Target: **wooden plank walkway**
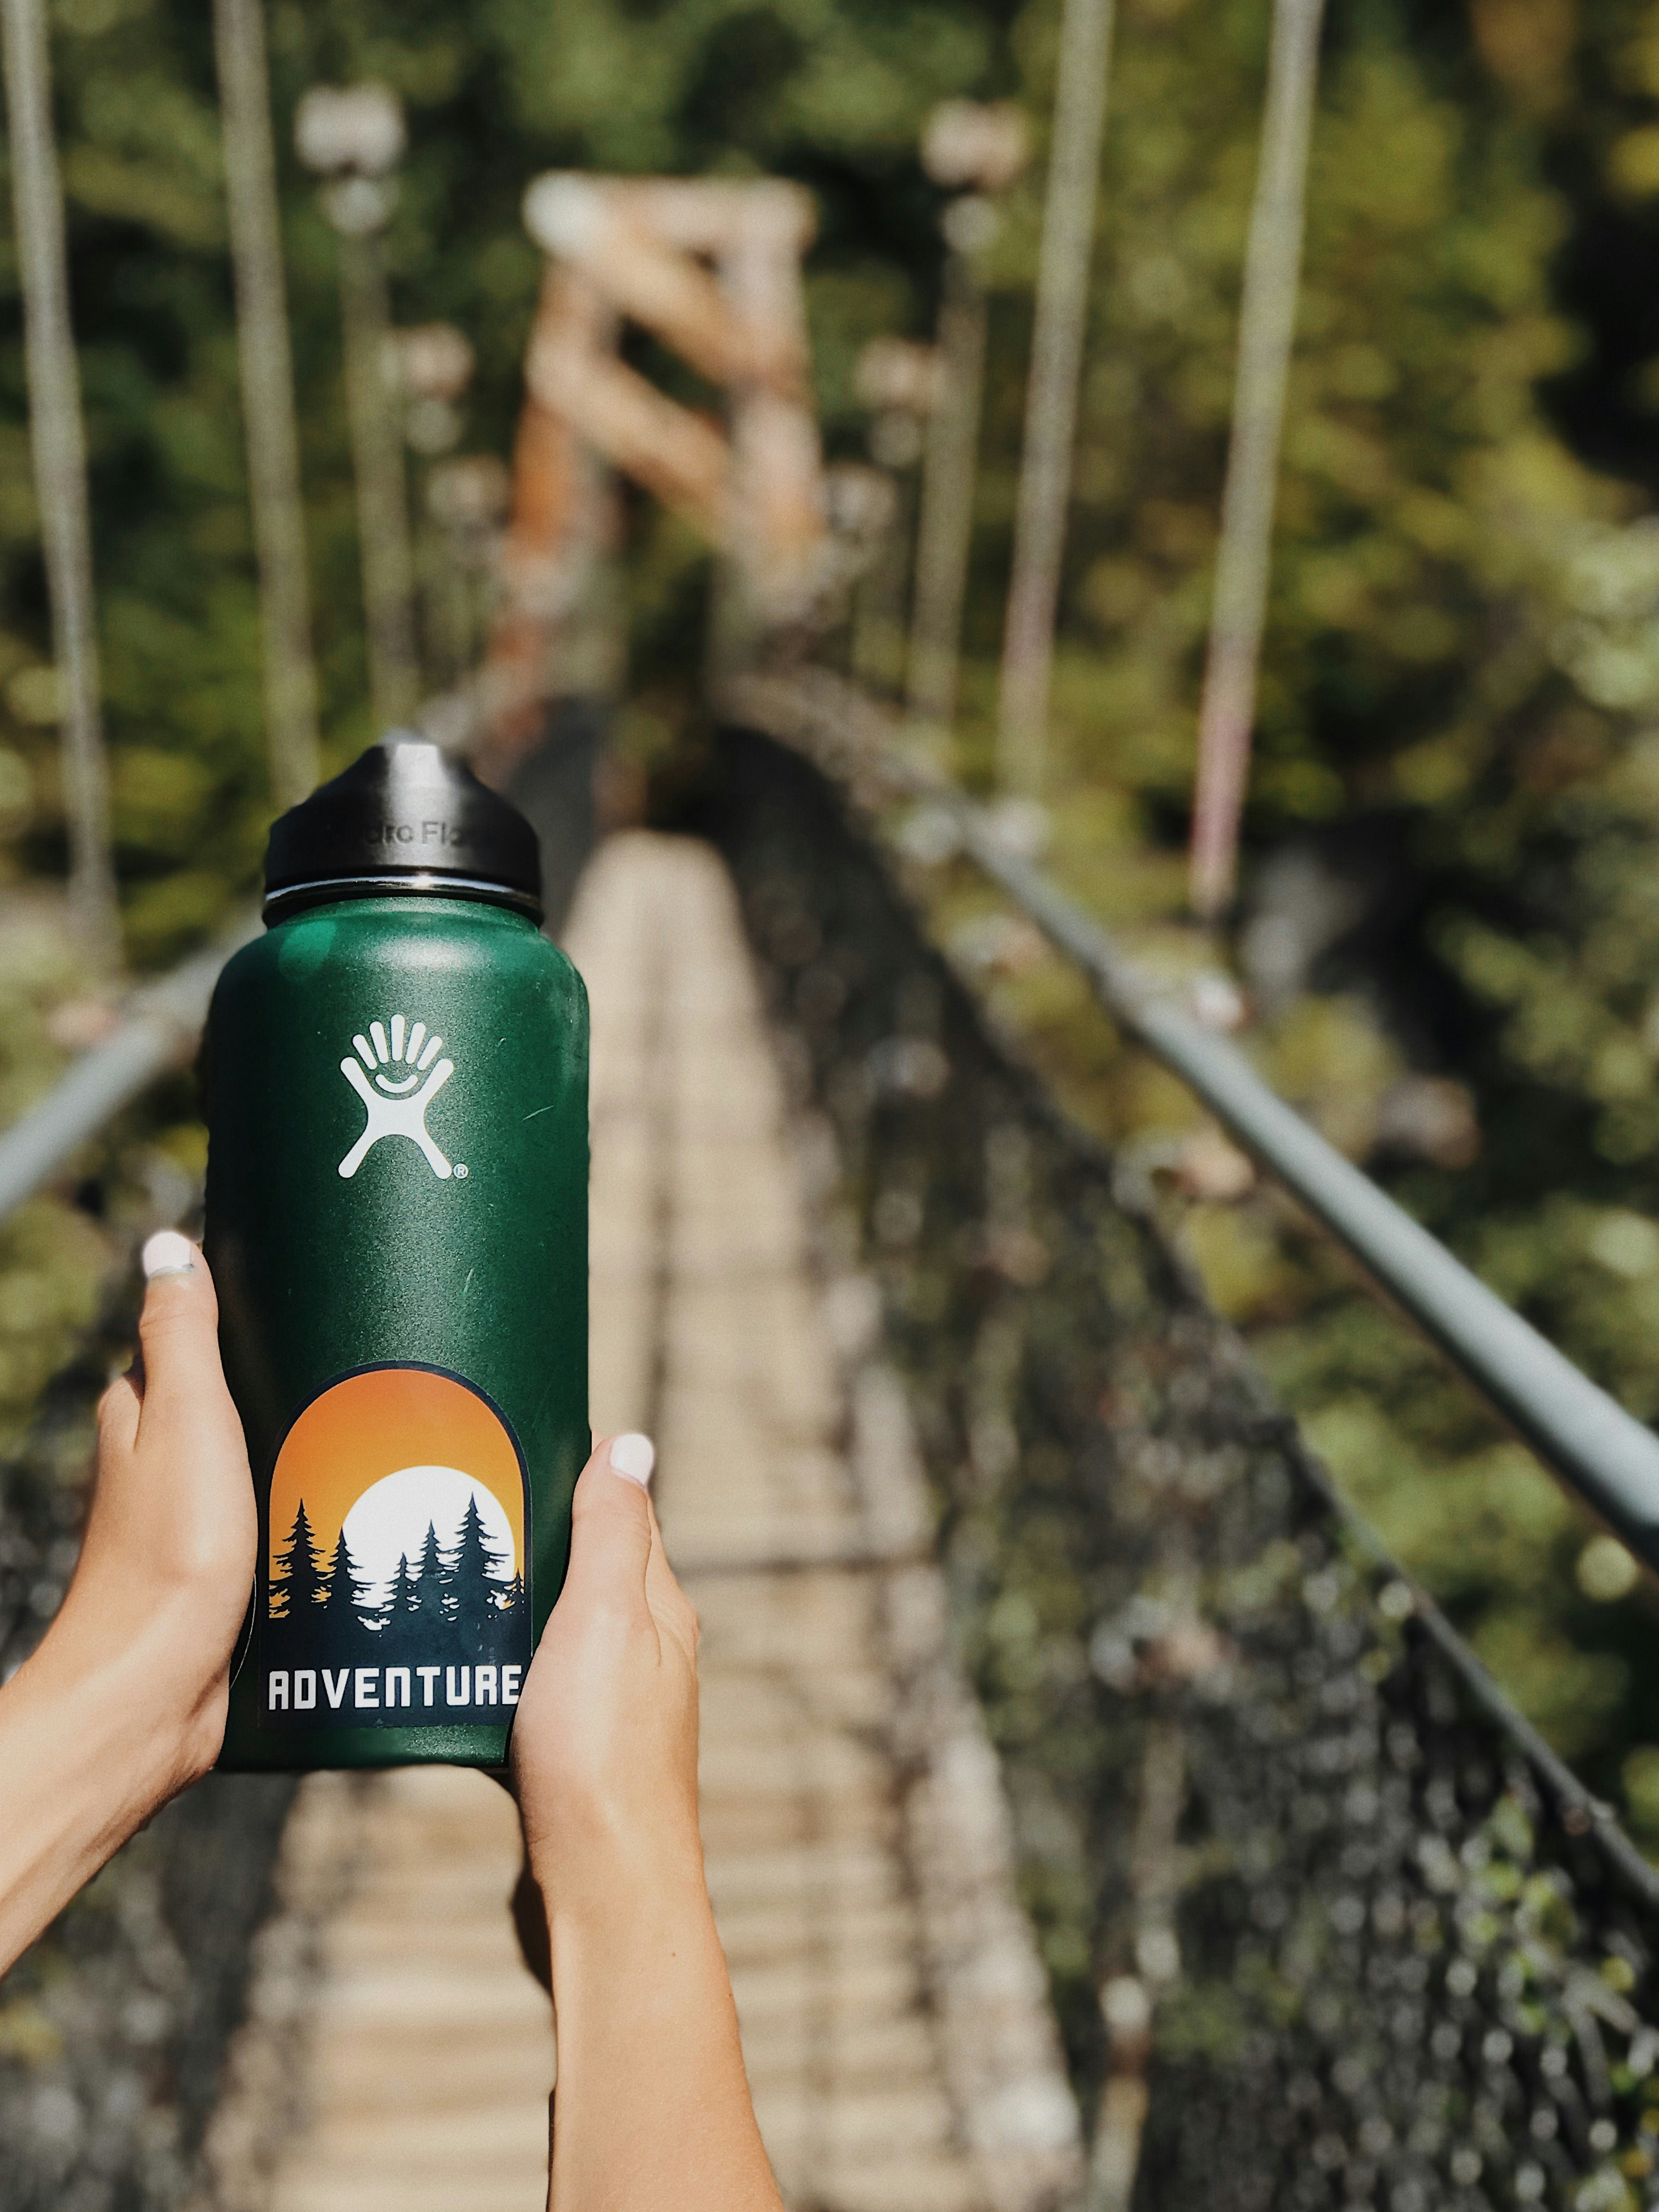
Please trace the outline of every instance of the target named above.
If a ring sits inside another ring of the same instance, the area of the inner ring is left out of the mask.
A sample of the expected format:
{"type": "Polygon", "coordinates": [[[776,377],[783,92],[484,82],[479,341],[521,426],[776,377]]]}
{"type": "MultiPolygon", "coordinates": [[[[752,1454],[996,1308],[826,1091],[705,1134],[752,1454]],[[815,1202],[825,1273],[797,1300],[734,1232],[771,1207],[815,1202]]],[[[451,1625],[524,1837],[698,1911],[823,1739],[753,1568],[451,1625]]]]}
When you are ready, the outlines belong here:
{"type": "MultiPolygon", "coordinates": [[[[567,936],[593,999],[592,1399],[596,1425],[654,1434],[665,1537],[703,1619],[703,1813],[708,1870],[764,2138],[793,2212],[1037,2212],[1070,2195],[1078,2176],[1077,2125],[1029,1936],[1013,1900],[1007,1823],[993,1754],[950,1655],[940,1578],[927,1558],[927,1508],[900,1391],[876,1358],[868,1286],[819,1275],[778,1078],[729,884],[714,855],[688,842],[638,835],[612,840],[588,870],[567,936]]],[[[212,2143],[223,2212],[535,2212],[545,2195],[547,2087],[554,2068],[546,2004],[518,1962],[502,1905],[516,1865],[511,1807],[483,1777],[431,1770],[356,1782],[322,1776],[307,1784],[284,1851],[284,1911],[273,1923],[212,2143]]]]}

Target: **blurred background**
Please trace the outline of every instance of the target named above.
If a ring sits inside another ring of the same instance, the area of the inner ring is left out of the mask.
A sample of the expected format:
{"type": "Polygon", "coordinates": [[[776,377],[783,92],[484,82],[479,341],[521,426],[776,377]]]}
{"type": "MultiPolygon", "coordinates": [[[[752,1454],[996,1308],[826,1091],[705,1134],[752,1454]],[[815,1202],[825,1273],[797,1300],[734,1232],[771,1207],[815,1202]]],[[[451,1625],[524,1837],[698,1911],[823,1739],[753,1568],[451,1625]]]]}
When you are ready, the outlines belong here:
{"type": "MultiPolygon", "coordinates": [[[[1659,445],[1659,15],[1626,0],[1486,0],[1465,11],[1370,0],[1330,22],[1312,156],[1305,281],[1291,386],[1238,947],[1265,1065],[1284,1091],[1635,1411],[1659,1412],[1659,529],[1649,521],[1659,445]]],[[[911,498],[921,434],[860,392],[872,339],[935,337],[950,195],[921,166],[922,127],[947,97],[1017,100],[1039,159],[1004,188],[975,270],[988,295],[988,349],[956,743],[963,775],[988,787],[1059,16],[1055,7],[610,8],[271,10],[270,25],[325,763],[332,770],[372,739],[334,237],[282,122],[311,84],[380,81],[400,95],[410,133],[386,245],[397,323],[453,322],[477,350],[477,372],[436,442],[507,456],[542,262],[519,216],[526,180],[547,167],[799,179],[821,225],[805,265],[817,398],[830,458],[879,461],[911,498]]],[[[84,385],[122,930],[135,969],[160,968],[197,944],[255,884],[270,805],[212,41],[199,15],[81,0],[53,15],[62,155],[84,385]]],[[[1257,0],[1124,0],[1103,158],[1051,721],[1052,865],[1067,890],[1150,947],[1185,917],[1184,851],[1269,24],[1257,0]]],[[[1659,1644],[1634,1575],[1250,1174],[1170,1079],[1118,1052],[1079,983],[1016,925],[976,930],[972,885],[938,883],[939,911],[1078,1113],[1156,1164],[1203,1276],[1337,1473],[1557,1747],[1659,1824],[1659,1644]]],[[[7,243],[1,795],[6,811],[4,1106],[36,1096],[99,1018],[64,930],[57,695],[29,465],[15,248],[7,243]]],[[[627,754],[654,763],[696,714],[711,561],[691,528],[641,495],[626,516],[627,754]]],[[[27,1406],[90,1306],[103,1255],[99,1222],[71,1200],[42,1200],[6,1231],[0,1363],[7,1403],[27,1406]]],[[[157,1152],[193,1173],[204,1141],[184,1085],[157,1152]]],[[[431,456],[416,440],[410,490],[432,566],[431,456]]],[[[665,388],[708,398],[665,349],[642,346],[665,388]]]]}
{"type": "MultiPolygon", "coordinates": [[[[813,651],[907,713],[916,757],[1000,798],[1010,830],[1155,973],[1210,977],[1279,1091],[1495,1288],[1644,1419],[1659,1415],[1659,12],[1648,0],[1337,0],[1323,27],[1237,896],[1191,919],[1188,844],[1233,420],[1241,285],[1256,191],[1272,13],[1265,0],[1118,0],[1103,139],[1071,281],[1082,349],[1045,745],[998,733],[1061,14],[1054,0],[275,0],[266,16],[324,773],[376,735],[367,642],[342,296],[343,233],[293,121],[310,88],[374,82],[394,94],[407,135],[376,217],[393,331],[407,333],[386,389],[407,501],[422,699],[461,699],[501,605],[494,569],[544,261],[520,211],[527,182],[547,170],[793,180],[810,195],[817,234],[803,261],[813,397],[835,497],[848,504],[857,572],[818,623],[813,651]],[[918,610],[917,517],[955,495],[963,513],[959,659],[948,555],[943,624],[918,610]]],[[[175,0],[58,0],[50,12],[124,957],[131,977],[162,972],[207,941],[255,888],[272,801],[213,30],[175,0]]],[[[1339,1486],[1441,1604],[1521,1712],[1659,1854],[1659,1625],[1635,1560],[1553,1481],[1172,1079],[1127,1047],[1072,969],[931,832],[926,810],[896,821],[928,926],[1066,1109],[1111,1146],[1339,1486]]],[[[108,1034],[117,992],[76,932],[64,895],[64,680],[55,662],[29,445],[19,247],[0,236],[0,1121],[39,1098],[76,1053],[108,1034]]],[[[75,1170],[0,1226],[0,1425],[15,1443],[44,1386],[102,1311],[136,1230],[187,1205],[205,1155],[190,1079],[153,1090],[75,1170]]],[[[611,822],[657,818],[696,780],[716,567],[704,537],[678,512],[624,485],[607,562],[605,649],[553,688],[605,708],[600,808],[611,822]]],[[[1035,1540],[971,1624],[972,1660],[994,1737],[1032,1729],[1033,1652],[1062,1578],[1035,1540]]],[[[634,331],[623,356],[672,398],[715,412],[720,400],[674,350],[634,331]]],[[[1054,1905],[1048,1963],[1084,1976],[1054,1905]]],[[[0,1990],[0,2054],[33,2031],[0,1990]]]]}

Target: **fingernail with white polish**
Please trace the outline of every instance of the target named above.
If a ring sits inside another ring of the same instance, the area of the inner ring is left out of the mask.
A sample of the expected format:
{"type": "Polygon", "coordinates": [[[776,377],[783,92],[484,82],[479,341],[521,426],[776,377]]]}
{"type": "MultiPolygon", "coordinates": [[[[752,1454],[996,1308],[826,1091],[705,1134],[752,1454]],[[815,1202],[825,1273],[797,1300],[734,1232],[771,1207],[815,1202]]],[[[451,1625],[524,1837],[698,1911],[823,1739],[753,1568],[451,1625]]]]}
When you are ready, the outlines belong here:
{"type": "Polygon", "coordinates": [[[147,1280],[166,1275],[192,1273],[196,1271],[196,1253],[188,1238],[177,1231],[165,1230],[153,1234],[143,1245],[141,1256],[142,1271],[147,1280]]]}
{"type": "Polygon", "coordinates": [[[654,1445],[649,1437],[640,1432],[628,1432],[613,1438],[609,1448],[609,1464],[614,1473],[644,1487],[648,1487],[654,1465],[654,1445]]]}

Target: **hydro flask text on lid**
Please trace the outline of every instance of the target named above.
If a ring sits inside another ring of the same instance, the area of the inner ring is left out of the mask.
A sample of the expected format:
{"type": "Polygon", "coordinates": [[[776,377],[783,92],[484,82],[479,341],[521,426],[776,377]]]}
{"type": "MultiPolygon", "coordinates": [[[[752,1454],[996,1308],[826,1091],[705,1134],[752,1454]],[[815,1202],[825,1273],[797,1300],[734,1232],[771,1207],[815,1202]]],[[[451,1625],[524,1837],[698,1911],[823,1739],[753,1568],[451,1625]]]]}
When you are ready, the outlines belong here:
{"type": "Polygon", "coordinates": [[[272,824],[266,854],[264,915],[268,921],[323,900],[410,891],[462,896],[512,907],[539,921],[542,918],[540,860],[535,833],[522,815],[436,744],[394,731],[272,824]]]}

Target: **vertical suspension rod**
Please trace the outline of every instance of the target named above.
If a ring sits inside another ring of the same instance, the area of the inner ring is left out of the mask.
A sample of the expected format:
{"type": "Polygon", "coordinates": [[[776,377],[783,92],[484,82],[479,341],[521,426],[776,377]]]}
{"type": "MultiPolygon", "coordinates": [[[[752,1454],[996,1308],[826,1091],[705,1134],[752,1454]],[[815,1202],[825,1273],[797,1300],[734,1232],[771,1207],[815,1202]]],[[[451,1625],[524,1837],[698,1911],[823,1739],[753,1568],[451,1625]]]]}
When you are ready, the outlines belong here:
{"type": "Polygon", "coordinates": [[[939,330],[939,386],[927,421],[918,535],[915,602],[907,684],[907,707],[918,719],[948,729],[955,719],[963,612],[972,534],[975,477],[980,428],[987,329],[985,294],[968,252],[950,240],[939,330]]]}
{"type": "Polygon", "coordinates": [[[1050,681],[1084,341],[1115,11],[1114,0],[1066,0],[1060,33],[1057,86],[1016,520],[1013,568],[1006,623],[999,704],[996,763],[1002,788],[1037,794],[1045,781],[1050,681]]]}
{"type": "Polygon", "coordinates": [[[87,459],[77,361],[70,319],[64,198],[52,129],[51,66],[43,0],[0,0],[0,21],[16,222],[21,252],[33,460],[51,606],[55,657],[63,692],[63,758],[70,858],[69,893],[72,922],[85,954],[100,969],[112,969],[119,959],[120,939],[111,846],[109,782],[104,739],[93,581],[87,459]]]}
{"type": "Polygon", "coordinates": [[[1190,905],[1199,919],[1212,922],[1224,913],[1234,897],[1240,824],[1248,776],[1269,590],[1277,479],[1298,300],[1304,234],[1307,167],[1316,91],[1323,0],[1275,0],[1257,187],[1249,225],[1241,309],[1235,408],[1223,507],[1210,636],[1200,711],[1189,877],[1190,905]]]}
{"type": "Polygon", "coordinates": [[[353,444],[367,623],[370,690],[377,731],[411,722],[419,703],[419,668],[414,622],[414,574],[403,443],[386,358],[391,325],[387,272],[378,226],[339,225],[339,261],[349,418],[353,444]]]}
{"type": "Polygon", "coordinates": [[[294,378],[281,236],[263,0],[213,0],[244,422],[260,592],[264,707],[271,798],[279,810],[295,805],[315,786],[319,770],[317,684],[312,645],[294,378]]]}

